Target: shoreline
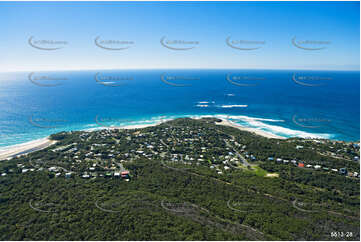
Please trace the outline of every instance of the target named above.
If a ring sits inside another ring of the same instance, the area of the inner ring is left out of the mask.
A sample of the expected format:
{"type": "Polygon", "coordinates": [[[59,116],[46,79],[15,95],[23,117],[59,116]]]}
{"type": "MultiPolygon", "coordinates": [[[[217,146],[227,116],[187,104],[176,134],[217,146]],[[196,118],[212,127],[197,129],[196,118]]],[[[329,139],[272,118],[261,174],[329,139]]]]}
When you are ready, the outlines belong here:
{"type": "MultiPolygon", "coordinates": [[[[26,154],[44,149],[56,143],[57,141],[50,140],[50,136],[47,137],[9,146],[0,147],[0,160],[4,160],[12,158],[17,156],[26,154]]],[[[213,117],[222,121],[220,122],[215,122],[216,125],[222,125],[231,127],[257,135],[271,139],[280,139],[284,140],[288,138],[254,128],[245,127],[239,124],[233,122],[222,117],[213,117]]],[[[91,132],[100,129],[139,129],[156,126],[168,121],[175,119],[179,117],[175,117],[170,119],[166,119],[163,121],[158,121],[154,123],[139,124],[135,124],[123,126],[105,127],[99,127],[95,129],[94,128],[79,130],[86,132],[91,132]]],[[[190,116],[188,118],[196,119],[200,119],[209,116],[205,115],[205,116],[194,117],[190,116]]]]}
{"type": "Polygon", "coordinates": [[[17,156],[24,155],[25,155],[32,152],[41,150],[46,148],[56,143],[58,141],[50,140],[50,136],[47,136],[49,137],[34,140],[27,142],[10,146],[4,147],[5,148],[0,148],[0,160],[4,160],[12,158],[17,156]]]}
{"type": "Polygon", "coordinates": [[[216,125],[220,125],[227,126],[239,129],[239,130],[244,131],[250,132],[255,134],[261,136],[272,139],[287,139],[287,138],[277,135],[261,130],[258,129],[245,127],[241,125],[237,124],[226,119],[220,118],[221,122],[216,122],[216,125]]]}
{"type": "MultiPolygon", "coordinates": [[[[239,124],[237,124],[228,120],[223,118],[218,118],[223,121],[214,123],[217,125],[222,125],[231,127],[236,128],[240,130],[250,132],[255,134],[261,136],[268,138],[277,139],[287,139],[287,138],[261,130],[258,129],[245,127],[239,124]]],[[[120,129],[139,129],[149,127],[156,126],[162,123],[163,122],[156,122],[158,123],[148,124],[131,125],[120,127],[115,127],[113,128],[120,129]]],[[[201,119],[199,118],[192,118],[195,119],[201,119]]]]}
{"type": "MultiPolygon", "coordinates": [[[[50,136],[47,136],[47,137],[34,140],[23,143],[18,144],[9,146],[0,147],[0,161],[9,159],[13,158],[17,156],[24,155],[37,151],[44,149],[58,142],[54,140],[50,140],[50,136]]],[[[148,127],[155,126],[161,124],[161,122],[156,122],[158,123],[148,124],[144,124],[130,125],[122,127],[100,127],[100,129],[140,129],[148,127]]],[[[80,130],[86,132],[91,132],[96,130],[83,129],[85,130],[80,130]]]]}

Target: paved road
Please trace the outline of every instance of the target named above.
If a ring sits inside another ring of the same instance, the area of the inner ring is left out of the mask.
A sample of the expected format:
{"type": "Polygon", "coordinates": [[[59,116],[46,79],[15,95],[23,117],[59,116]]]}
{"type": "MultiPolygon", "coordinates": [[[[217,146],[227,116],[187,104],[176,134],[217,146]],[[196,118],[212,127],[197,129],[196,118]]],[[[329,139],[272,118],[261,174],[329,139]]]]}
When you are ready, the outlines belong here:
{"type": "Polygon", "coordinates": [[[249,165],[250,167],[250,165],[246,159],[237,151],[234,149],[232,145],[230,145],[230,143],[226,140],[224,140],[227,146],[231,148],[233,150],[243,163],[244,165],[248,167],[249,165]]]}

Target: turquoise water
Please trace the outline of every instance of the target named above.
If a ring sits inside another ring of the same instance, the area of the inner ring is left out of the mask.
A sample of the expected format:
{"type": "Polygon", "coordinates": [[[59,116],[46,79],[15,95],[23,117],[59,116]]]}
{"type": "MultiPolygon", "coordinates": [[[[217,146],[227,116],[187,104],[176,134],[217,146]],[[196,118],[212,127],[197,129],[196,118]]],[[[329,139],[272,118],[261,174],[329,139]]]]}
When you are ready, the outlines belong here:
{"type": "Polygon", "coordinates": [[[114,126],[123,126],[158,122],[177,117],[191,117],[212,116],[224,118],[245,126],[259,129],[285,137],[315,137],[351,141],[360,140],[360,81],[359,72],[306,71],[230,70],[134,70],[130,71],[92,71],[24,73],[0,73],[0,147],[18,144],[45,137],[53,133],[63,131],[93,129],[114,126]]]}

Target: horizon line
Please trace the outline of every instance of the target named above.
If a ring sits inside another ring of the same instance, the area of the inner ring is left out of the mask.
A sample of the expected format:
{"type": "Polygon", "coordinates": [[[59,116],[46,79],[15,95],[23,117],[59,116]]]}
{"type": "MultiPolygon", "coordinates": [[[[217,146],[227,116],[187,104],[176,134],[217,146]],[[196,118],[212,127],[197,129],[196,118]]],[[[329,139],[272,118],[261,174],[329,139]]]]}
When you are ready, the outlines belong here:
{"type": "Polygon", "coordinates": [[[272,70],[276,71],[281,70],[279,71],[286,70],[308,71],[339,71],[360,72],[360,69],[322,69],[300,68],[266,68],[114,68],[108,69],[104,68],[94,69],[96,68],[92,69],[60,69],[54,70],[56,69],[48,70],[14,70],[4,71],[0,70],[0,73],[8,73],[39,72],[57,72],[64,71],[62,72],[69,71],[110,71],[125,70],[123,71],[130,70],[265,70],[272,71],[272,70]]]}

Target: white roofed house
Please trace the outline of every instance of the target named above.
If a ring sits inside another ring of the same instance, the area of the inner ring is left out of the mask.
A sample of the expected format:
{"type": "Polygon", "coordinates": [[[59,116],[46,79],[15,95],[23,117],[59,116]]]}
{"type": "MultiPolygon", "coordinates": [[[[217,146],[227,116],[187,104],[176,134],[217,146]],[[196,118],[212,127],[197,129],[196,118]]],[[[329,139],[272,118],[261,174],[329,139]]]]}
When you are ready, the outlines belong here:
{"type": "Polygon", "coordinates": [[[83,173],[82,178],[86,179],[90,178],[90,175],[88,174],[84,174],[83,173]]]}
{"type": "Polygon", "coordinates": [[[57,167],[51,167],[47,169],[51,172],[56,172],[58,170],[57,167]]]}

